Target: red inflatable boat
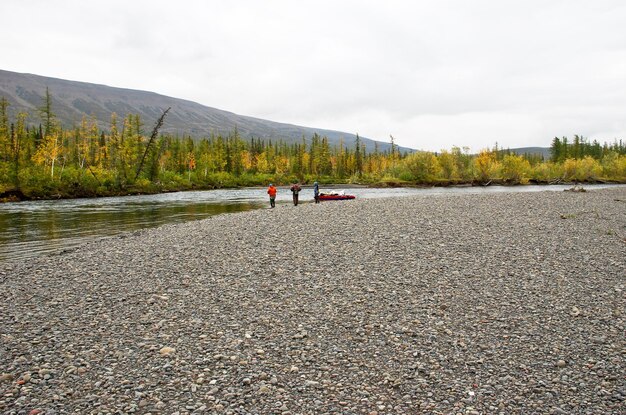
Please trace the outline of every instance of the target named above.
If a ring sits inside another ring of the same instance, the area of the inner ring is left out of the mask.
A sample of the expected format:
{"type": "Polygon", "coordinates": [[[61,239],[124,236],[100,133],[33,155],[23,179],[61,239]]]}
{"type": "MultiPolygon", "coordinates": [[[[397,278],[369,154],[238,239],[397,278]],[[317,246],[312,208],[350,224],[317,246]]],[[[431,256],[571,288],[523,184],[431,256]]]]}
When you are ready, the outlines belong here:
{"type": "Polygon", "coordinates": [[[336,193],[320,193],[319,197],[321,201],[327,200],[325,201],[332,200],[346,200],[355,199],[355,195],[348,195],[336,193]]]}

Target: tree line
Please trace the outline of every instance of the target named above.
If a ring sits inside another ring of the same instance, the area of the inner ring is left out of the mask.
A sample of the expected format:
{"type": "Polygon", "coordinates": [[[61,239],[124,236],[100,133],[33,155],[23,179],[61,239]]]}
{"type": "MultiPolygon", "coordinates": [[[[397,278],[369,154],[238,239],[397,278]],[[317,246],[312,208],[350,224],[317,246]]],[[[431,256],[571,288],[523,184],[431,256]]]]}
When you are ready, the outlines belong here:
{"type": "Polygon", "coordinates": [[[605,142],[602,146],[596,139],[591,142],[582,136],[574,135],[573,139],[569,142],[568,137],[555,137],[552,141],[550,149],[552,162],[563,162],[569,158],[580,159],[589,156],[595,159],[602,159],[606,154],[615,153],[622,155],[626,154],[626,144],[621,140],[616,140],[611,144],[605,142]]]}
{"type": "Polygon", "coordinates": [[[536,155],[519,155],[496,147],[472,155],[469,150],[456,147],[436,153],[426,152],[400,152],[392,137],[390,149],[380,151],[377,144],[372,148],[367,148],[357,134],[355,142],[331,145],[327,137],[315,134],[310,138],[302,137],[301,142],[290,143],[280,140],[241,137],[236,129],[225,135],[218,134],[198,139],[157,133],[167,110],[148,135],[140,115],[128,114],[122,118],[112,112],[107,131],[100,129],[96,118],[84,116],[80,124],[67,128],[61,126],[54,112],[48,89],[38,112],[41,123],[35,125],[31,114],[22,111],[10,120],[8,111],[9,103],[3,96],[0,100],[0,193],[5,199],[96,196],[160,192],[193,189],[264,185],[270,182],[285,184],[296,181],[304,183],[316,181],[323,183],[367,183],[381,185],[444,185],[464,183],[550,183],[562,181],[603,181],[626,182],[626,151],[622,142],[600,145],[575,136],[571,144],[566,138],[553,140],[550,160],[544,160],[536,155]]]}

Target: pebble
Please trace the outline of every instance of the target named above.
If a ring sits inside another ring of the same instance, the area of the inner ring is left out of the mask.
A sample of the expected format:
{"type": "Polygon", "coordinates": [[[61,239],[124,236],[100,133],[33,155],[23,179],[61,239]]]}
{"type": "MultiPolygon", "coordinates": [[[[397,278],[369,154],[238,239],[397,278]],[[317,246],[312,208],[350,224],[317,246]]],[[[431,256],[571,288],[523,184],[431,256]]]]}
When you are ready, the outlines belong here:
{"type": "Polygon", "coordinates": [[[165,357],[170,355],[176,351],[176,349],[171,347],[164,347],[162,348],[161,348],[159,352],[160,352],[161,356],[163,356],[165,357]]]}
{"type": "Polygon", "coordinates": [[[8,373],[4,373],[0,375],[0,383],[5,382],[12,381],[14,377],[13,376],[13,375],[8,373]]]}

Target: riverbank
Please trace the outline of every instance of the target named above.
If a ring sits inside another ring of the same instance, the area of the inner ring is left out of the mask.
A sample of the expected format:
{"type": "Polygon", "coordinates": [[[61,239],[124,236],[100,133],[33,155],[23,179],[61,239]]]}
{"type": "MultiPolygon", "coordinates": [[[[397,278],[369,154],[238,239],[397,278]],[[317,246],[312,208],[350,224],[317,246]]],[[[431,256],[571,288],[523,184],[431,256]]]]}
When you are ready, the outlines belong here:
{"type": "Polygon", "coordinates": [[[624,354],[626,247],[626,192],[625,188],[592,191],[413,197],[288,206],[217,216],[209,219],[134,232],[100,240],[61,255],[37,258],[24,264],[9,262],[0,271],[0,327],[0,412],[12,414],[39,409],[44,413],[155,413],[308,414],[521,413],[618,414],[626,397],[624,354]]]}
{"type": "MultiPolygon", "coordinates": [[[[89,189],[75,186],[55,188],[51,187],[45,190],[28,190],[0,187],[0,203],[7,203],[36,200],[57,200],[130,196],[163,194],[190,191],[200,191],[238,189],[251,187],[266,188],[268,183],[272,182],[278,186],[289,186],[295,182],[299,182],[304,187],[312,187],[315,179],[300,181],[294,177],[278,179],[267,177],[251,180],[243,178],[239,181],[234,178],[230,181],[201,185],[188,183],[166,186],[146,183],[142,186],[130,186],[122,188],[93,188],[89,189]]],[[[539,180],[533,179],[523,183],[498,179],[494,179],[484,182],[473,180],[444,180],[417,182],[392,179],[383,181],[377,180],[354,180],[354,178],[339,179],[326,177],[318,179],[320,185],[326,188],[357,187],[382,188],[438,188],[504,186],[509,187],[516,186],[539,185],[543,186],[562,185],[578,186],[583,185],[613,185],[626,184],[624,180],[596,180],[576,181],[554,180],[539,180]]]]}

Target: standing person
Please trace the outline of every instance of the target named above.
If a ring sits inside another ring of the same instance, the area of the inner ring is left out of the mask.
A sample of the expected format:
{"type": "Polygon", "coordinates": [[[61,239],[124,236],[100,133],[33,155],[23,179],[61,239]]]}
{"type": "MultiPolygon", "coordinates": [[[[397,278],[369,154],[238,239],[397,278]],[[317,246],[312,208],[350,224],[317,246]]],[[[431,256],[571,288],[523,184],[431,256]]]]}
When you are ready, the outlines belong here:
{"type": "Polygon", "coordinates": [[[271,183],[270,182],[267,192],[269,196],[270,200],[270,207],[273,208],[275,207],[275,202],[277,191],[276,187],[271,183]]]}
{"type": "Polygon", "coordinates": [[[314,191],[314,195],[315,203],[319,203],[320,202],[319,191],[319,186],[317,180],[316,182],[315,180],[313,189],[314,191]]]}
{"type": "Polygon", "coordinates": [[[290,189],[292,192],[293,196],[293,200],[294,206],[297,206],[298,204],[298,196],[301,189],[300,185],[298,183],[294,183],[291,187],[290,189]]]}

